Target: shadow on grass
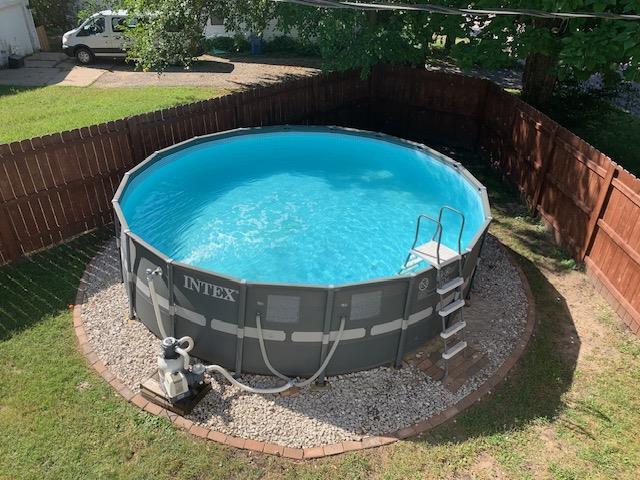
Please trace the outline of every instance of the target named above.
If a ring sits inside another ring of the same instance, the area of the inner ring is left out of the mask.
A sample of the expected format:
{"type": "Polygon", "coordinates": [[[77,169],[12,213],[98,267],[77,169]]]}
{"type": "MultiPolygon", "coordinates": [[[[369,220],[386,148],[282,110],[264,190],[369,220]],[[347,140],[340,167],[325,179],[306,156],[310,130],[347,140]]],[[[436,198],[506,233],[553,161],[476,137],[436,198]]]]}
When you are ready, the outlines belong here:
{"type": "Polygon", "coordinates": [[[26,91],[38,89],[44,87],[30,87],[14,86],[0,85],[0,98],[18,94],[26,91]]]}
{"type": "Polygon", "coordinates": [[[558,417],[565,407],[562,396],[571,386],[581,344],[577,334],[571,314],[565,300],[532,261],[509,249],[511,254],[522,268],[530,284],[535,304],[536,328],[525,353],[503,383],[493,392],[478,404],[456,417],[456,422],[450,422],[434,430],[423,439],[415,441],[438,444],[463,441],[470,438],[485,437],[521,429],[538,420],[552,420],[558,417]]]}
{"type": "MultiPolygon", "coordinates": [[[[442,444],[521,430],[536,421],[557,419],[565,408],[563,394],[571,388],[581,344],[566,300],[547,279],[540,268],[545,268],[560,274],[576,266],[567,253],[553,242],[550,234],[537,219],[532,217],[520,200],[518,191],[505,182],[492,168],[475,153],[440,149],[462,163],[487,187],[494,216],[492,231],[505,245],[525,274],[530,285],[535,305],[536,327],[525,353],[505,380],[488,397],[456,417],[456,422],[448,422],[415,442],[442,444]],[[527,258],[513,249],[526,252],[527,258]]],[[[578,431],[583,435],[590,436],[581,426],[566,424],[567,428],[578,431]]],[[[592,416],[599,417],[603,413],[593,411],[592,416]]]]}
{"type": "Polygon", "coordinates": [[[79,237],[67,243],[44,251],[0,268],[0,341],[6,340],[16,334],[35,325],[48,317],[54,316],[67,309],[74,301],[79,282],[87,264],[97,252],[101,244],[111,233],[110,229],[106,228],[79,237]]]}

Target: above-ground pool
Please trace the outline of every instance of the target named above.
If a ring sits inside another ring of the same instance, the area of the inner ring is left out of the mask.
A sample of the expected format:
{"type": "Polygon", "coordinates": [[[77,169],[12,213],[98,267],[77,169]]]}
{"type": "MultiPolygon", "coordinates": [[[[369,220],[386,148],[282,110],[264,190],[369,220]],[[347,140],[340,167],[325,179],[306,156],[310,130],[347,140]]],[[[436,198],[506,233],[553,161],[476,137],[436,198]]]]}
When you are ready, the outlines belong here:
{"type": "Polygon", "coordinates": [[[157,152],[126,174],[114,199],[124,278],[129,295],[131,313],[159,336],[146,272],[159,271],[154,283],[162,322],[169,335],[193,337],[195,356],[240,372],[269,373],[258,343],[258,315],[270,364],[288,376],[305,376],[317,371],[343,323],[342,339],[325,371],[330,375],[392,363],[443,330],[438,312],[446,301],[435,288],[462,272],[467,292],[490,219],[486,190],[460,164],[424,146],[379,134],[332,127],[272,127],[236,130],[193,139],[157,152]],[[443,251],[462,251],[462,263],[442,269],[440,279],[427,261],[400,272],[414,241],[417,217],[422,214],[437,219],[441,213],[441,233],[430,220],[422,222],[418,243],[440,237],[443,251]]]}

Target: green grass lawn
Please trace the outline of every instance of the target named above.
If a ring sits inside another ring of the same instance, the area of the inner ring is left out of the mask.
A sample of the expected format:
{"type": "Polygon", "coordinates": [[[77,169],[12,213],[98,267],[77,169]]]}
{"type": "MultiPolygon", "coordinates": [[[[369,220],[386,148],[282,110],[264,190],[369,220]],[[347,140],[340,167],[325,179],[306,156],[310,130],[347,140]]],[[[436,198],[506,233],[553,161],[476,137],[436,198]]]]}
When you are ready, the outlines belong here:
{"type": "Polygon", "coordinates": [[[27,88],[0,86],[0,144],[15,141],[118,119],[132,115],[205,99],[222,95],[226,91],[216,88],[194,87],[133,87],[111,88],[51,86],[39,88],[27,88]]]}
{"type": "Polygon", "coordinates": [[[222,479],[370,479],[476,478],[637,479],[640,468],[640,404],[640,341],[618,328],[609,309],[591,294],[582,302],[594,307],[586,312],[593,329],[575,332],[575,318],[560,290],[563,282],[583,278],[535,220],[529,218],[512,191],[504,187],[488,168],[471,158],[461,158],[490,189],[495,219],[491,232],[512,249],[529,280],[534,296],[538,326],[529,348],[510,377],[485,400],[424,437],[401,442],[387,447],[302,463],[239,451],[194,438],[175,428],[168,422],[139,410],[118,396],[104,380],[90,369],[77,349],[69,306],[86,263],[93,256],[108,233],[93,233],[0,269],[0,371],[4,373],[0,388],[0,478],[67,479],[87,478],[222,479]]]}

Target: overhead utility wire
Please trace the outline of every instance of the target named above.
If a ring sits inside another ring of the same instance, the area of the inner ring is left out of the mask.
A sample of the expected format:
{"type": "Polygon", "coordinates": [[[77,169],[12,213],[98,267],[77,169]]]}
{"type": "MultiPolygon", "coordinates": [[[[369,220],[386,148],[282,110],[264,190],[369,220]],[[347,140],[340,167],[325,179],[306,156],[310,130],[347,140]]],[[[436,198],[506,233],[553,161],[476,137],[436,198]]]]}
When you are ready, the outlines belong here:
{"type": "Polygon", "coordinates": [[[640,20],[640,14],[619,14],[608,12],[550,12],[527,9],[509,9],[505,8],[487,9],[463,8],[448,7],[430,4],[412,4],[400,3],[392,4],[384,3],[358,2],[335,0],[271,0],[282,3],[290,3],[321,8],[340,9],[367,10],[410,11],[422,11],[447,15],[497,15],[526,16],[542,18],[558,18],[565,19],[588,18],[598,18],[612,20],[640,20]]]}

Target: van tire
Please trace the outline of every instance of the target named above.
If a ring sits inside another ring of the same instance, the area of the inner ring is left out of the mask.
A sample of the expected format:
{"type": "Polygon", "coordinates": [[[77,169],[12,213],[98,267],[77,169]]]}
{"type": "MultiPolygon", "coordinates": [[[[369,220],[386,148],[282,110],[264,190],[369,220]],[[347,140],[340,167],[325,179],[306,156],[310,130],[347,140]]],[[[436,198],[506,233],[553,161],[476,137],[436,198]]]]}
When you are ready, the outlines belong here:
{"type": "Polygon", "coordinates": [[[87,47],[78,47],[75,51],[75,57],[78,63],[82,65],[87,65],[93,62],[95,58],[93,52],[87,47]]]}

